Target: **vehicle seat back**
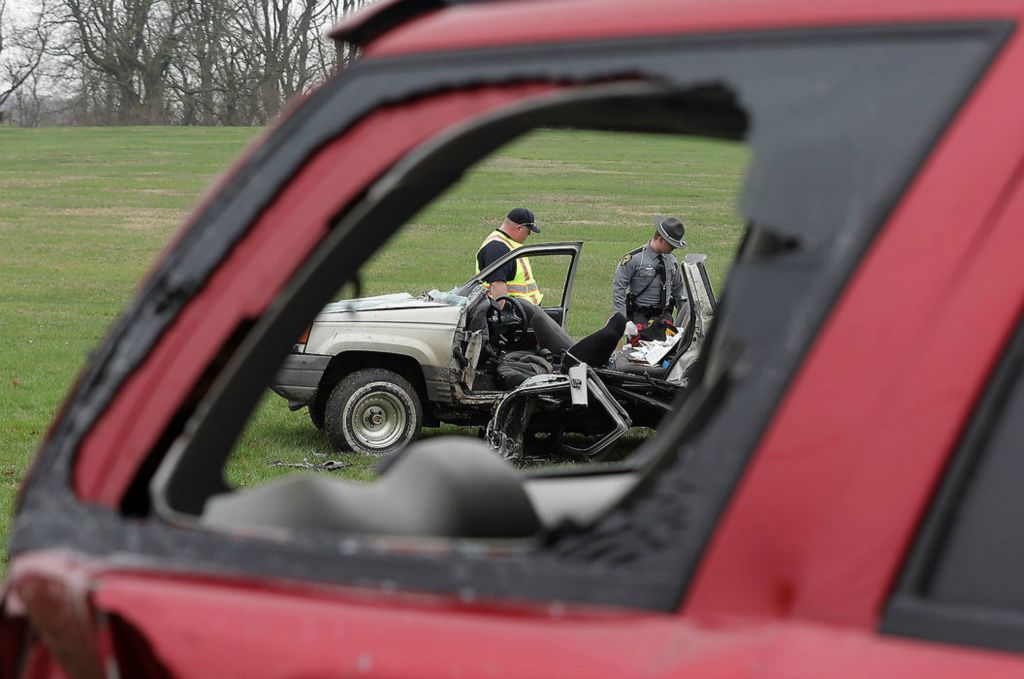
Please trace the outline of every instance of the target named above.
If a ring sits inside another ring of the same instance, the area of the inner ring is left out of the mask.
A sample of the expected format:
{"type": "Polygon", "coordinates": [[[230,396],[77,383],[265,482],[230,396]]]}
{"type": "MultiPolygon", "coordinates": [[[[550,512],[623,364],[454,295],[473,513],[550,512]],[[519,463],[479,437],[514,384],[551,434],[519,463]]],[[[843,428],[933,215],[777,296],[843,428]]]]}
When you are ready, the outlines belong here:
{"type": "Polygon", "coordinates": [[[351,534],[461,538],[521,538],[536,534],[542,526],[520,478],[507,463],[498,458],[482,441],[460,437],[440,437],[409,446],[392,460],[378,482],[362,484],[316,475],[296,475],[259,487],[213,496],[207,501],[199,523],[206,528],[250,532],[266,529],[320,530],[351,534]]]}
{"type": "Polygon", "coordinates": [[[616,313],[609,318],[604,327],[582,339],[567,350],[567,354],[573,361],[562,364],[565,369],[576,363],[582,362],[594,367],[603,367],[608,363],[625,331],[626,319],[622,314],[616,313]]]}

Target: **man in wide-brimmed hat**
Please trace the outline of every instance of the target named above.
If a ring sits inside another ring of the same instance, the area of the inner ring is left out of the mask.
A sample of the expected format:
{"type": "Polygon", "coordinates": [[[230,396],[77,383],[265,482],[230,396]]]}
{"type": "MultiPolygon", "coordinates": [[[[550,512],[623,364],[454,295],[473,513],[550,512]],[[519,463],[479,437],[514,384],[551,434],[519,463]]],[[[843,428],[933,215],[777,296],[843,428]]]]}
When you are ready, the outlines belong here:
{"type": "Polygon", "coordinates": [[[661,327],[655,334],[659,340],[665,338],[664,324],[672,325],[675,311],[684,309],[687,303],[686,292],[679,263],[672,251],[686,246],[683,221],[675,217],[658,215],[654,219],[655,231],[649,242],[629,252],[620,260],[612,284],[612,310],[627,317],[627,335],[636,335],[636,325],[650,328],[661,327]]]}

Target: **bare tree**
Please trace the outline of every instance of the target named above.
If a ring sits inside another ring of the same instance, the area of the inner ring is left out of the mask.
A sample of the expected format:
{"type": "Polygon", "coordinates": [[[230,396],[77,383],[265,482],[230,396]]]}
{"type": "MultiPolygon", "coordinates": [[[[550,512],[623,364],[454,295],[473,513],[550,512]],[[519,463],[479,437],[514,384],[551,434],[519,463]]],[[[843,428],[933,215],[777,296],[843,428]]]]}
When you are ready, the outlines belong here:
{"type": "Polygon", "coordinates": [[[222,121],[219,114],[225,91],[225,86],[219,73],[219,64],[223,64],[230,46],[229,24],[233,9],[230,0],[184,0],[181,11],[182,21],[178,51],[168,73],[168,88],[177,93],[180,106],[180,122],[187,125],[212,125],[222,121]]]}
{"type": "Polygon", "coordinates": [[[145,124],[164,122],[165,75],[169,67],[179,36],[179,2],[175,0],[61,0],[66,13],[65,20],[72,30],[72,38],[64,48],[65,55],[81,64],[84,68],[101,74],[106,87],[106,111],[110,118],[109,122],[145,124]]]}
{"type": "Polygon", "coordinates": [[[46,51],[48,36],[48,32],[45,28],[45,22],[48,14],[45,2],[42,2],[36,13],[23,22],[18,22],[10,17],[7,6],[7,0],[0,0],[0,111],[7,101],[36,72],[46,51]]]}
{"type": "Polygon", "coordinates": [[[284,102],[296,94],[308,89],[316,71],[311,61],[318,36],[316,32],[326,23],[330,4],[315,0],[259,0],[252,2],[240,1],[236,5],[239,11],[235,16],[232,36],[241,40],[235,44],[240,53],[245,55],[247,63],[256,68],[253,72],[246,74],[249,86],[255,85],[258,96],[258,122],[264,123],[278,115],[284,102]]]}
{"type": "MultiPolygon", "coordinates": [[[[320,38],[321,52],[320,64],[323,77],[329,76],[334,70],[346,67],[358,56],[358,51],[350,45],[332,41],[326,35],[327,31],[322,29],[320,38]],[[333,51],[331,59],[325,56],[333,51]]],[[[343,19],[365,6],[370,4],[375,0],[326,0],[331,23],[326,28],[331,28],[343,19]]]]}
{"type": "MultiPolygon", "coordinates": [[[[89,124],[151,124],[240,125],[266,124],[280,113],[286,101],[314,87],[356,56],[354,51],[334,45],[325,35],[338,20],[373,0],[48,0],[53,6],[40,12],[33,30],[26,26],[19,34],[24,47],[0,58],[0,95],[9,87],[31,82],[31,91],[18,103],[34,121],[49,119],[40,112],[60,108],[59,119],[89,124]],[[53,66],[41,73],[38,67],[46,52],[53,66]],[[2,79],[5,64],[15,73],[19,77],[2,79]],[[53,102],[63,98],[67,105],[55,108],[53,102]]],[[[6,21],[0,34],[0,49],[10,31],[6,21]]],[[[0,20],[6,1],[0,0],[0,20]]]]}

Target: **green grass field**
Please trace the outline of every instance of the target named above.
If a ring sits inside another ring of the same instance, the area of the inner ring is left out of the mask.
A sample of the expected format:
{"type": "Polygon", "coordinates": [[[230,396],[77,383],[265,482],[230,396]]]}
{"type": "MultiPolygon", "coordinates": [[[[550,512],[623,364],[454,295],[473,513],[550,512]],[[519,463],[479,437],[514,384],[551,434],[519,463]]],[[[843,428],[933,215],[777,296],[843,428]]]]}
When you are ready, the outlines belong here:
{"type": "MultiPolygon", "coordinates": [[[[0,540],[6,541],[16,490],[49,423],[89,353],[133,295],[140,280],[203,192],[261,130],[251,129],[194,128],[0,129],[0,368],[4,393],[0,403],[0,540]]],[[[713,281],[719,289],[743,230],[735,206],[749,154],[741,144],[687,138],[546,130],[513,143],[466,175],[462,182],[411,221],[364,269],[365,294],[451,288],[471,277],[477,245],[512,206],[531,207],[543,229],[528,242],[585,241],[570,314],[569,332],[579,337],[600,326],[610,311],[610,280],[621,254],[649,239],[653,213],[676,214],[687,224],[688,252],[706,252],[713,281]]],[[[289,412],[283,400],[270,394],[257,410],[232,460],[228,476],[239,485],[257,483],[288,470],[270,466],[273,461],[318,463],[333,457],[325,436],[311,427],[305,411],[289,412]]],[[[371,478],[373,458],[355,458],[342,473],[351,478],[371,478]]]]}

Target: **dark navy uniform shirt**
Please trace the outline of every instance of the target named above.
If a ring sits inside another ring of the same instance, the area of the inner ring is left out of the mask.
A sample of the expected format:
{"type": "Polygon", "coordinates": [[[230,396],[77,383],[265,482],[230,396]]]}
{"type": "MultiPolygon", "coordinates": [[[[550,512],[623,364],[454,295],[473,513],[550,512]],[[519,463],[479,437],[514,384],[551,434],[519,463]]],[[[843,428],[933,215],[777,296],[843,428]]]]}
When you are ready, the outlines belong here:
{"type": "MultiPolygon", "coordinates": [[[[494,240],[478,251],[477,256],[477,265],[481,271],[498,259],[511,251],[510,247],[501,240],[494,240]]],[[[517,263],[514,258],[482,279],[489,284],[499,281],[507,282],[515,279],[517,263]]],[[[503,235],[508,236],[502,232],[503,235]]]]}

